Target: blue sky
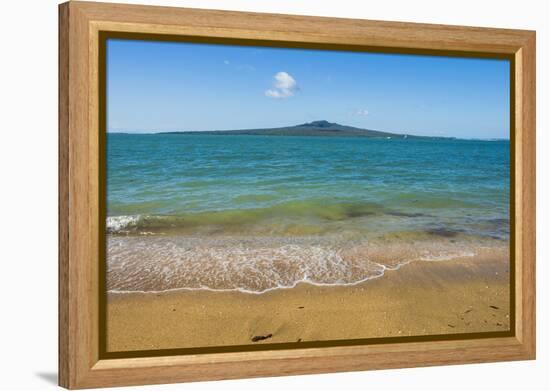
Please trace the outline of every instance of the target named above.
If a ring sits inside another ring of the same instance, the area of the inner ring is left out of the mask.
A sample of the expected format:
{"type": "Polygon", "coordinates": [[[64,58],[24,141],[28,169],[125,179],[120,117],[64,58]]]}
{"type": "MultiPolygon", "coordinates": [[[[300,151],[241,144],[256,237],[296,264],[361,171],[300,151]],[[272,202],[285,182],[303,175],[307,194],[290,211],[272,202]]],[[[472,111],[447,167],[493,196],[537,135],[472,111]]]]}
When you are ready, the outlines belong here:
{"type": "Polygon", "coordinates": [[[456,58],[428,56],[363,53],[294,49],[122,40],[110,40],[107,44],[107,101],[108,131],[151,132],[178,130],[223,130],[288,126],[322,119],[346,125],[399,133],[470,138],[509,138],[509,62],[505,60],[456,58]]]}

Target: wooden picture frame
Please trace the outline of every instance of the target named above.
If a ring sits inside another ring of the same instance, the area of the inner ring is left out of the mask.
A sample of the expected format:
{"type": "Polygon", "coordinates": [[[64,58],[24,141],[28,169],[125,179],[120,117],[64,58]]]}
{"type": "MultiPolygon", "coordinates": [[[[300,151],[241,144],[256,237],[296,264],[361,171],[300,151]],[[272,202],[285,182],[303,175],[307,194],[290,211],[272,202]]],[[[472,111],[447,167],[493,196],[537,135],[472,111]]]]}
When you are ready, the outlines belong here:
{"type": "Polygon", "coordinates": [[[283,15],[69,1],[59,6],[59,384],[69,389],[301,374],[530,359],[535,359],[535,32],[531,31],[283,15]],[[253,351],[214,352],[166,356],[105,358],[100,348],[102,318],[100,308],[102,304],[101,275],[104,271],[98,261],[102,251],[103,224],[100,220],[103,160],[100,153],[103,136],[101,122],[105,120],[105,110],[99,97],[102,53],[100,40],[103,32],[162,36],[167,39],[207,42],[212,40],[278,46],[443,55],[509,58],[512,64],[511,161],[514,169],[511,180],[513,229],[511,233],[513,282],[512,298],[514,328],[508,335],[493,337],[402,340],[397,338],[383,343],[253,351]]]}

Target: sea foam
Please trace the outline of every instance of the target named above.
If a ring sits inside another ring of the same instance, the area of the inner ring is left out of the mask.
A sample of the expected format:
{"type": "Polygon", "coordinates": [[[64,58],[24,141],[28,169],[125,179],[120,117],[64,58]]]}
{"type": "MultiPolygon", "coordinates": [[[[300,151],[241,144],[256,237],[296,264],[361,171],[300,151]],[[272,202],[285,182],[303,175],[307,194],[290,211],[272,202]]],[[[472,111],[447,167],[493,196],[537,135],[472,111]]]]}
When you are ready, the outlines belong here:
{"type": "Polygon", "coordinates": [[[182,289],[226,291],[231,290],[252,293],[261,293],[275,289],[291,288],[300,283],[308,283],[316,285],[351,285],[383,276],[386,270],[395,270],[412,261],[439,261],[474,256],[474,252],[466,251],[458,244],[446,244],[444,249],[437,242],[419,247],[412,244],[378,244],[365,241],[329,241],[316,238],[234,238],[162,237],[158,236],[142,237],[108,237],[107,287],[110,292],[157,292],[182,289]]]}
{"type": "Polygon", "coordinates": [[[113,233],[117,233],[124,232],[128,228],[137,225],[141,217],[140,215],[136,215],[126,216],[111,216],[107,217],[106,224],[107,231],[113,233]]]}

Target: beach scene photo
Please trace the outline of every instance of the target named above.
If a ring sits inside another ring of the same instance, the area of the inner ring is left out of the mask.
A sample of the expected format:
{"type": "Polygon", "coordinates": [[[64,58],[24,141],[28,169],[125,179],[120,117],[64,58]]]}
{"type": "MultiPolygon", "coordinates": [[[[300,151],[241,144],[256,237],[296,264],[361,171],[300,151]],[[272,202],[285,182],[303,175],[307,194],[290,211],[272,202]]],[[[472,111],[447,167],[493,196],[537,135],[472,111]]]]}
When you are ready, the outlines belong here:
{"type": "Polygon", "coordinates": [[[106,352],[122,352],[283,344],[299,347],[315,342],[442,336],[471,336],[511,331],[510,147],[510,65],[509,60],[155,41],[108,39],[106,55],[106,196],[105,237],[106,352]]]}

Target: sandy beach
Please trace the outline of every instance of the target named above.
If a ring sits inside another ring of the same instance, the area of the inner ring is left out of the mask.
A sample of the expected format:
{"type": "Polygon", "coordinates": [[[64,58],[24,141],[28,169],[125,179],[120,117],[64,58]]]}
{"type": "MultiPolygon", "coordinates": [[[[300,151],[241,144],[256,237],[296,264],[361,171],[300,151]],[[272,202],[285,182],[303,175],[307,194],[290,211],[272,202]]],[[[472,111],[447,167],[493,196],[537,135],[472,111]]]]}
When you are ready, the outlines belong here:
{"type": "Polygon", "coordinates": [[[178,43],[173,45],[114,40],[108,44],[106,109],[109,113],[105,143],[105,263],[99,278],[106,295],[105,334],[108,352],[239,346],[242,351],[252,345],[379,338],[510,331],[510,294],[511,196],[510,87],[510,63],[504,59],[465,61],[459,58],[291,49],[178,43]],[[432,103],[428,114],[411,106],[410,102],[432,103]]]}
{"type": "Polygon", "coordinates": [[[108,352],[215,346],[385,337],[509,331],[509,259],[507,251],[492,252],[448,261],[417,261],[403,266],[398,270],[389,270],[381,277],[351,286],[318,286],[302,284],[290,289],[278,289],[261,294],[234,292],[218,292],[203,290],[139,294],[109,294],[107,309],[107,348],[108,352]],[[270,336],[269,338],[253,342],[255,336],[270,336]]]}

